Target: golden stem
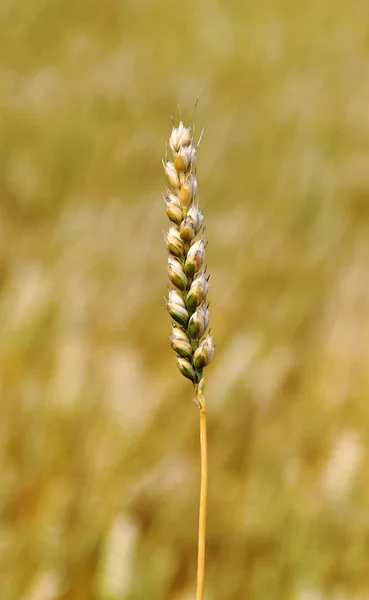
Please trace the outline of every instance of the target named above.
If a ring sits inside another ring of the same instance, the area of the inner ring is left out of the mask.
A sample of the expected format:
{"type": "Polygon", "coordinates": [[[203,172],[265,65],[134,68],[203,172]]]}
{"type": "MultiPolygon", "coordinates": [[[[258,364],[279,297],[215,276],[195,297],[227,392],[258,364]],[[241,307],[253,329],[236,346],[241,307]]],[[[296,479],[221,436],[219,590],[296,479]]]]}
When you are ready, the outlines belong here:
{"type": "Polygon", "coordinates": [[[200,440],[201,462],[201,476],[200,497],[199,520],[198,547],[197,587],[197,600],[204,600],[205,559],[206,525],[207,501],[207,483],[208,478],[207,449],[207,415],[205,399],[200,391],[197,396],[198,404],[200,408],[200,440]]]}

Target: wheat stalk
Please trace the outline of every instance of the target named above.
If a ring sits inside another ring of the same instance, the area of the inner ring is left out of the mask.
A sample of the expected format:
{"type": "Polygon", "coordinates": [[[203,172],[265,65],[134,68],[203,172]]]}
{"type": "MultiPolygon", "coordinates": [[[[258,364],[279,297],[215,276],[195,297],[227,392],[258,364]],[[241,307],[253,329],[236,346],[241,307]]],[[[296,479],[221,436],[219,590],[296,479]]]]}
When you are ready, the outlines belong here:
{"type": "Polygon", "coordinates": [[[206,242],[205,234],[202,228],[203,216],[196,202],[197,191],[196,168],[196,154],[199,143],[195,147],[191,127],[185,127],[181,121],[177,127],[173,126],[169,142],[174,160],[165,160],[163,164],[168,186],[165,202],[166,212],[170,221],[169,231],[165,235],[165,241],[169,254],[167,262],[169,278],[174,288],[170,288],[167,303],[167,309],[174,322],[172,326],[171,344],[176,353],[177,366],[184,376],[192,381],[195,392],[195,402],[199,409],[200,417],[201,482],[200,496],[197,583],[197,600],[204,600],[205,543],[207,495],[207,441],[206,406],[203,390],[204,385],[203,370],[213,357],[215,347],[212,336],[207,332],[209,316],[206,300],[208,289],[208,279],[204,265],[206,242]],[[195,242],[195,237],[202,231],[201,237],[195,242]]]}

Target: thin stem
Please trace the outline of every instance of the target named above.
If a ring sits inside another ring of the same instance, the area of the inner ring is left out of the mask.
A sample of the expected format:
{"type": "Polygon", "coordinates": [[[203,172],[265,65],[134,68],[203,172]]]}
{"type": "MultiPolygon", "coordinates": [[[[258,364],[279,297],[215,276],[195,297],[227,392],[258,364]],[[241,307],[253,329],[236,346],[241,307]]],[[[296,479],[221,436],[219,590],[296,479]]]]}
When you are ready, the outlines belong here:
{"type": "Polygon", "coordinates": [[[198,404],[200,408],[200,439],[201,461],[201,476],[200,497],[199,520],[198,547],[197,589],[197,600],[204,600],[205,557],[206,527],[207,503],[208,466],[207,455],[207,415],[205,399],[201,392],[197,394],[198,404]]]}

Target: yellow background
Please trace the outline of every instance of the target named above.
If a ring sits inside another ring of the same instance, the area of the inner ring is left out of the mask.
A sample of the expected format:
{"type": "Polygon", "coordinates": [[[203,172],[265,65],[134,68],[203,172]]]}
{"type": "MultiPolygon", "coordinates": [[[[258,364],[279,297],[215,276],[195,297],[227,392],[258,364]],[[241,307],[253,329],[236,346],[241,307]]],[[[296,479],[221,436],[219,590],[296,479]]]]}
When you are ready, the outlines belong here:
{"type": "Polygon", "coordinates": [[[217,343],[215,358],[206,370],[210,465],[206,600],[369,600],[369,489],[368,485],[369,357],[369,3],[365,0],[313,0],[307,4],[290,0],[157,2],[150,0],[1,0],[0,9],[0,600],[190,600],[194,598],[199,480],[198,412],[192,401],[191,385],[178,373],[169,343],[170,321],[163,302],[167,281],[162,230],[167,227],[162,196],[164,185],[161,161],[171,129],[170,115],[188,121],[202,89],[194,117],[197,135],[205,128],[198,156],[199,199],[206,225],[211,329],[217,343]]]}

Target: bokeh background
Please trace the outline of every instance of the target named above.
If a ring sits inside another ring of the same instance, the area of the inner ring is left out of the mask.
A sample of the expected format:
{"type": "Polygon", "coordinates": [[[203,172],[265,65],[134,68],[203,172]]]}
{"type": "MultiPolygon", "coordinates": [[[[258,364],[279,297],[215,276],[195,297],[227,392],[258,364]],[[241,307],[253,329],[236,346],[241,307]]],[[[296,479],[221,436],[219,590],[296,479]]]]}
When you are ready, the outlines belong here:
{"type": "Polygon", "coordinates": [[[190,120],[197,97],[201,93],[194,117],[197,134],[205,130],[198,156],[199,197],[207,228],[212,332],[217,342],[216,357],[207,370],[210,469],[206,600],[368,600],[369,596],[369,352],[369,5],[367,0],[312,0],[307,4],[292,0],[155,2],[151,0],[1,0],[0,7],[0,551],[0,599],[10,600],[193,600],[196,568],[199,473],[198,411],[192,401],[191,384],[179,375],[168,340],[170,325],[163,301],[167,280],[162,230],[167,226],[162,199],[164,184],[161,161],[171,129],[170,115],[190,120]]]}

